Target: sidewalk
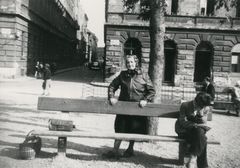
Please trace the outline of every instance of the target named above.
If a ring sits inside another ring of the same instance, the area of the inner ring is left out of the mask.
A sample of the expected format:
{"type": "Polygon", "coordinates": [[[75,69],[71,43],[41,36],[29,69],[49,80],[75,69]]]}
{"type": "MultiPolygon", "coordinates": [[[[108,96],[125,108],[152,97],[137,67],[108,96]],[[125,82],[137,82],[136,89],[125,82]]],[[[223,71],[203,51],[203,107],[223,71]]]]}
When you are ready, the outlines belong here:
{"type": "MultiPolygon", "coordinates": [[[[31,80],[35,80],[36,78],[35,79],[34,75],[30,76],[21,76],[17,78],[0,78],[0,82],[9,82],[13,81],[11,82],[18,81],[22,81],[31,80]]],[[[75,70],[81,67],[71,67],[73,68],[69,68],[58,70],[57,70],[53,76],[54,76],[58,74],[70,71],[75,70]]]]}
{"type": "MultiPolygon", "coordinates": [[[[74,67],[74,68],[62,70],[52,77],[52,82],[50,90],[50,96],[53,97],[79,98],[83,98],[83,99],[95,97],[99,97],[103,98],[107,97],[107,87],[102,87],[98,84],[107,85],[102,82],[102,78],[101,71],[97,71],[91,70],[85,67],[74,67]],[[96,83],[99,85],[94,85],[91,83],[96,83]]],[[[13,79],[0,80],[0,90],[1,94],[0,99],[0,103],[5,104],[12,104],[14,101],[14,104],[20,104],[28,106],[32,106],[37,104],[37,99],[43,92],[42,88],[42,84],[43,80],[41,79],[36,79],[33,77],[21,77],[23,78],[13,79]]]]}
{"type": "MultiPolygon", "coordinates": [[[[26,80],[22,80],[18,82],[0,82],[0,106],[1,110],[0,117],[0,167],[9,168],[15,167],[22,168],[30,167],[39,168],[63,168],[96,167],[105,168],[110,167],[127,168],[154,168],[158,167],[165,168],[181,168],[183,167],[168,161],[176,158],[178,147],[176,143],[171,143],[163,142],[154,144],[148,143],[136,143],[135,148],[136,152],[136,156],[132,158],[127,158],[120,161],[114,161],[103,159],[101,154],[113,148],[113,140],[97,139],[88,139],[68,138],[68,144],[67,157],[61,160],[55,160],[54,155],[56,150],[57,138],[42,138],[43,146],[39,157],[32,160],[19,160],[18,153],[19,143],[22,143],[28,132],[34,129],[47,129],[49,118],[57,118],[60,112],[50,111],[37,111],[37,101],[42,92],[41,86],[42,80],[33,78],[26,78],[26,80]]],[[[215,168],[240,167],[240,140],[240,136],[239,132],[240,126],[239,117],[227,116],[220,114],[214,114],[214,119],[209,123],[212,128],[208,133],[209,136],[218,137],[222,143],[221,147],[217,146],[209,146],[208,151],[208,155],[210,167],[215,168]]],[[[92,96],[107,97],[107,87],[99,87],[91,85],[91,81],[101,82],[101,72],[89,70],[83,67],[72,70],[57,74],[53,78],[51,93],[52,97],[90,98],[91,100],[92,96]]],[[[70,113],[70,116],[77,128],[83,131],[101,132],[106,131],[113,131],[115,115],[107,115],[70,113]]],[[[174,135],[174,119],[161,118],[159,125],[159,134],[164,135],[174,135]]],[[[128,143],[123,143],[121,148],[126,149],[128,143]]]]}

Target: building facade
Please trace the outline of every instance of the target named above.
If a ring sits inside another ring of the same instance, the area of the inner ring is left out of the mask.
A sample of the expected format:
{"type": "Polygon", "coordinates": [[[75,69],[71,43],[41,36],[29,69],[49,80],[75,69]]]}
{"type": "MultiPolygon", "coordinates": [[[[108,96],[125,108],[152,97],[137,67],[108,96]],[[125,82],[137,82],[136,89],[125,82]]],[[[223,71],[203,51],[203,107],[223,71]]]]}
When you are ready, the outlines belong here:
{"type": "Polygon", "coordinates": [[[77,41],[78,43],[76,33],[79,28],[77,20],[76,13],[78,6],[77,0],[1,0],[0,3],[0,77],[13,78],[27,74],[30,75],[34,73],[34,68],[37,61],[44,63],[56,63],[59,68],[69,67],[77,64],[76,49],[77,41]]]}
{"type": "MultiPolygon", "coordinates": [[[[165,61],[163,79],[164,85],[171,85],[175,89],[187,87],[194,87],[197,83],[202,81],[205,76],[210,76],[218,87],[223,87],[240,79],[240,9],[240,3],[233,7],[229,4],[229,11],[223,7],[219,8],[216,7],[213,0],[167,0],[167,6],[165,18],[166,29],[164,45],[165,61]]],[[[136,54],[140,59],[141,65],[146,73],[148,68],[150,48],[149,21],[144,21],[139,18],[139,5],[138,3],[132,11],[127,11],[124,6],[122,1],[114,0],[106,0],[106,4],[105,43],[106,47],[105,58],[105,81],[111,81],[116,74],[121,70],[125,68],[125,55],[130,54],[136,54]]]]}

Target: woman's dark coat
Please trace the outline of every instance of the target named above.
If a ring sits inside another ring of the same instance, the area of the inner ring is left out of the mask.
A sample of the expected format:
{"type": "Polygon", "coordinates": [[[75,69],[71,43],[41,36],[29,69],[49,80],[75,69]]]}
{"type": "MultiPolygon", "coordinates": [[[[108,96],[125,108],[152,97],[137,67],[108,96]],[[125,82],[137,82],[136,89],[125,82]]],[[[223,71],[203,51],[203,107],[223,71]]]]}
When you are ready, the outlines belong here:
{"type": "MultiPolygon", "coordinates": [[[[109,86],[108,91],[108,97],[109,99],[114,97],[115,95],[115,91],[120,88],[120,94],[118,99],[121,101],[125,101],[138,102],[141,100],[151,101],[155,95],[155,91],[153,87],[152,83],[149,78],[148,75],[143,74],[141,70],[126,70],[128,71],[123,71],[113,80],[109,86]]],[[[147,132],[147,117],[143,116],[118,115],[116,116],[115,125],[115,132],[128,133],[139,133],[146,134],[147,132]]]]}

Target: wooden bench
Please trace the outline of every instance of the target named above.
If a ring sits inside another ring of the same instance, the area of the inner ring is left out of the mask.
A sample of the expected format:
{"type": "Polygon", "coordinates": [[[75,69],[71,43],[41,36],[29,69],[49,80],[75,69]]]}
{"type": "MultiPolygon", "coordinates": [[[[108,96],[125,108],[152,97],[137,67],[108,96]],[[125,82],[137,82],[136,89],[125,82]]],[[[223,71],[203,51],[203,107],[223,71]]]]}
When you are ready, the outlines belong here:
{"type": "Polygon", "coordinates": [[[229,114],[233,111],[235,112],[238,117],[239,115],[237,109],[234,103],[230,101],[215,101],[214,104],[213,111],[218,112],[224,112],[228,114],[229,114]]]}
{"type": "MultiPolygon", "coordinates": [[[[86,113],[109,114],[122,114],[133,115],[148,116],[159,117],[176,118],[178,117],[179,105],[175,105],[155,104],[149,103],[146,107],[142,108],[139,107],[137,102],[126,102],[120,101],[114,106],[109,105],[108,100],[89,100],[77,99],[63,98],[43,97],[39,97],[38,102],[38,110],[56,111],[69,112],[86,113]]],[[[51,136],[58,137],[58,154],[65,155],[66,151],[67,137],[86,138],[114,139],[119,139],[127,141],[132,140],[139,141],[137,142],[150,141],[177,142],[179,143],[179,163],[183,164],[186,150],[184,140],[180,139],[176,136],[149,135],[135,134],[111,133],[84,133],[80,131],[74,131],[70,132],[64,131],[52,131],[46,130],[42,131],[38,130],[34,130],[30,135],[41,136],[51,136]]],[[[220,145],[218,141],[209,139],[207,143],[220,145]]]]}
{"type": "Polygon", "coordinates": [[[232,101],[231,103],[231,96],[230,94],[226,92],[221,88],[216,87],[215,98],[213,108],[213,112],[220,113],[224,113],[229,114],[230,112],[230,111],[234,110],[234,105],[232,101]]]}
{"type": "Polygon", "coordinates": [[[217,90],[215,99],[213,109],[214,112],[219,112],[223,113],[221,112],[228,114],[233,111],[236,112],[237,117],[238,115],[238,113],[237,108],[233,102],[231,100],[231,94],[227,92],[222,90],[222,89],[217,88],[216,90],[217,90]]]}

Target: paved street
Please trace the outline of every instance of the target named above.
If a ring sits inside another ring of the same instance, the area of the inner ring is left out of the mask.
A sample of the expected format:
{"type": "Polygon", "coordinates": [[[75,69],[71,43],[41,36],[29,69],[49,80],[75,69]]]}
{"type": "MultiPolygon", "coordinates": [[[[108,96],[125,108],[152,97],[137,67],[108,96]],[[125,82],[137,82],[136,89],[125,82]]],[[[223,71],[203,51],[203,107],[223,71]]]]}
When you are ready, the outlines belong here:
{"type": "MultiPolygon", "coordinates": [[[[101,154],[111,148],[113,144],[113,140],[87,139],[69,138],[67,151],[68,157],[60,161],[53,159],[57,149],[57,141],[55,137],[47,138],[42,138],[43,142],[43,146],[40,156],[30,161],[20,160],[18,152],[19,144],[22,142],[29,131],[35,129],[47,129],[47,125],[49,118],[57,118],[61,117],[61,112],[37,111],[37,98],[43,93],[41,88],[42,80],[29,77],[21,79],[0,81],[0,140],[0,168],[10,168],[15,167],[19,168],[38,167],[61,168],[93,167],[100,167],[104,168],[115,167],[123,168],[127,167],[136,168],[153,168],[158,167],[165,168],[175,167],[182,168],[173,161],[177,157],[178,143],[173,143],[161,142],[156,144],[140,143],[136,145],[136,157],[131,158],[119,161],[110,161],[102,158],[101,154]]],[[[213,113],[213,120],[208,124],[213,128],[208,132],[208,136],[212,136],[216,138],[221,142],[221,146],[212,145],[208,147],[209,153],[209,159],[210,167],[217,168],[233,168],[240,166],[239,156],[240,152],[240,135],[239,130],[240,128],[239,117],[229,116],[222,114],[213,113]]],[[[101,84],[101,72],[89,70],[83,66],[79,68],[55,75],[53,79],[50,96],[55,97],[84,98],[89,99],[93,97],[106,97],[108,88],[92,85],[92,82],[101,84]]],[[[78,129],[82,131],[103,132],[113,132],[114,115],[101,115],[97,114],[87,115],[74,113],[70,113],[70,117],[78,129]]],[[[175,135],[174,128],[175,119],[171,119],[161,118],[159,124],[159,134],[166,135],[175,135]]],[[[122,149],[126,148],[127,143],[123,143],[122,149]]]]}
{"type": "MultiPolygon", "coordinates": [[[[91,70],[85,67],[80,67],[73,70],[57,74],[52,77],[52,84],[50,92],[51,92],[50,96],[55,97],[62,97],[83,98],[87,98],[93,96],[93,95],[97,97],[102,97],[106,96],[106,87],[98,87],[91,85],[91,82],[102,82],[102,76],[101,71],[97,71],[91,70]]],[[[11,105],[15,104],[22,105],[36,105],[37,99],[42,93],[42,89],[41,87],[42,83],[42,79],[36,79],[32,77],[24,77],[26,78],[12,80],[12,79],[0,81],[0,94],[1,92],[0,100],[0,104],[6,104],[11,105]]]]}

